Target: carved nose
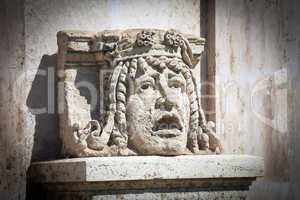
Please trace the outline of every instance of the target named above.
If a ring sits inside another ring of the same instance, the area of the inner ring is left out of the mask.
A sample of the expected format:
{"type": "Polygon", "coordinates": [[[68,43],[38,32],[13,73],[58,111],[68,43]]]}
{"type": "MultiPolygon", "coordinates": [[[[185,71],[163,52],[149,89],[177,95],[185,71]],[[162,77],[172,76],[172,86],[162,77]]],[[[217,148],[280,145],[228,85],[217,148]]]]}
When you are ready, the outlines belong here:
{"type": "Polygon", "coordinates": [[[158,98],[155,104],[155,108],[158,109],[162,110],[163,111],[171,111],[174,105],[174,103],[173,103],[166,98],[162,97],[161,97],[159,98],[158,98]]]}
{"type": "Polygon", "coordinates": [[[160,86],[160,96],[157,100],[155,106],[155,108],[167,111],[171,111],[173,107],[176,103],[176,98],[173,94],[167,83],[167,80],[163,77],[159,80],[160,86]]]}

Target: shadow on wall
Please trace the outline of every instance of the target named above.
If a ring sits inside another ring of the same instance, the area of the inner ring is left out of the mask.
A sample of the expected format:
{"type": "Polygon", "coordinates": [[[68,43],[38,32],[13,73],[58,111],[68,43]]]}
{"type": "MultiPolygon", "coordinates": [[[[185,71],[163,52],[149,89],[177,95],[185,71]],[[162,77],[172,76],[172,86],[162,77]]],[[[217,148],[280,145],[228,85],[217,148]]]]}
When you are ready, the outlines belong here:
{"type": "Polygon", "coordinates": [[[101,119],[100,112],[99,107],[100,109],[99,84],[99,67],[91,67],[85,68],[87,67],[80,67],[82,68],[78,68],[77,73],[75,79],[75,86],[78,90],[80,94],[80,96],[85,97],[85,98],[90,106],[90,114],[92,119],[99,120],[101,119]]]}
{"type": "Polygon", "coordinates": [[[59,137],[58,119],[58,115],[56,111],[56,87],[55,72],[57,56],[56,53],[52,55],[44,55],[42,58],[34,79],[32,83],[32,86],[26,101],[26,104],[30,111],[35,117],[35,128],[34,141],[32,153],[32,157],[31,162],[35,161],[50,160],[55,159],[59,157],[61,147],[61,143],[59,137]]]}

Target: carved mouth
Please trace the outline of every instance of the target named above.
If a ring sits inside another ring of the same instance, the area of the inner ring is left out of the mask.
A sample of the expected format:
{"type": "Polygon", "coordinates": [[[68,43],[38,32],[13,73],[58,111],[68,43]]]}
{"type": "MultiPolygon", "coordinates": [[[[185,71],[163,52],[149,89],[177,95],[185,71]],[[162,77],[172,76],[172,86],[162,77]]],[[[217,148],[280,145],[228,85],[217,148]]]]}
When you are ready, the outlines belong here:
{"type": "Polygon", "coordinates": [[[175,137],[181,135],[183,127],[181,122],[179,116],[173,113],[163,113],[165,114],[161,114],[156,121],[155,120],[154,126],[152,129],[153,132],[152,135],[156,135],[162,137],[175,137]]]}

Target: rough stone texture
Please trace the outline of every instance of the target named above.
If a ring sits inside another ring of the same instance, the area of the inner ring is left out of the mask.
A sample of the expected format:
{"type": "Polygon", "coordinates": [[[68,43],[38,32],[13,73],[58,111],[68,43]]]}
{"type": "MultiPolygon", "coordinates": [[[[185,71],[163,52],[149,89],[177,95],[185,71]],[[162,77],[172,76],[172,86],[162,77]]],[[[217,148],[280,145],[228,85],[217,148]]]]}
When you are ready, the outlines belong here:
{"type": "MultiPolygon", "coordinates": [[[[26,46],[27,62],[26,67],[31,73],[31,78],[33,78],[40,63],[40,69],[46,69],[56,65],[56,61],[52,60],[57,50],[56,33],[61,30],[79,30],[96,31],[108,29],[118,29],[142,27],[174,28],[184,32],[188,32],[195,35],[199,35],[200,26],[198,17],[200,8],[199,2],[195,1],[190,1],[189,3],[166,1],[155,4],[155,2],[141,1],[137,2],[128,0],[125,4],[118,1],[92,1],[83,4],[81,1],[49,1],[45,0],[40,2],[32,1],[27,1],[25,8],[26,46]],[[188,23],[183,23],[185,18],[190,19],[188,23]],[[158,16],[161,20],[152,20],[158,16]],[[175,12],[181,8],[181,12],[175,12]]],[[[33,152],[33,160],[53,159],[58,156],[61,148],[58,137],[58,126],[57,115],[51,114],[35,115],[38,122],[36,134],[37,139],[34,145],[33,152]],[[48,152],[50,148],[52,151],[48,152]]],[[[43,91],[47,91],[47,80],[42,76],[38,76],[45,83],[44,87],[34,87],[29,96],[36,100],[37,95],[43,91]]],[[[33,101],[30,107],[39,108],[42,106],[47,106],[48,99],[44,97],[42,102],[33,101]]],[[[49,108],[51,112],[57,109],[49,108]]]]}
{"type": "Polygon", "coordinates": [[[262,177],[264,168],[263,159],[259,157],[244,155],[187,155],[185,156],[167,157],[153,156],[121,157],[86,158],[81,158],[65,159],[52,161],[36,162],[31,165],[30,170],[30,179],[38,183],[53,183],[58,182],[62,183],[69,182],[95,182],[118,181],[141,180],[170,179],[192,179],[196,178],[200,179],[229,178],[249,178],[262,177]]]}
{"type": "Polygon", "coordinates": [[[30,165],[31,149],[33,142],[30,134],[23,134],[27,131],[32,132],[34,129],[27,124],[32,123],[29,117],[27,117],[29,112],[26,108],[24,101],[26,98],[26,92],[22,88],[30,85],[28,85],[22,76],[23,72],[25,53],[24,26],[23,19],[24,21],[24,6],[22,1],[0,1],[0,33],[1,37],[0,42],[0,114],[1,121],[0,126],[0,199],[25,199],[25,193],[26,167],[30,165]]]}
{"type": "Polygon", "coordinates": [[[43,191],[40,198],[46,197],[50,199],[59,199],[63,198],[70,199],[113,199],[117,198],[134,199],[176,199],[180,198],[189,199],[245,199],[248,188],[252,181],[259,177],[263,176],[263,159],[259,157],[242,155],[206,155],[194,156],[161,157],[157,156],[119,157],[85,158],[79,158],[33,163],[29,169],[31,183],[36,184],[36,188],[40,186],[43,191]]]}
{"type": "Polygon", "coordinates": [[[205,40],[191,35],[183,34],[175,30],[143,29],[128,29],[126,30],[107,30],[102,32],[68,31],[60,31],[57,35],[59,50],[57,71],[58,98],[60,125],[60,131],[65,155],[74,157],[130,155],[164,155],[205,154],[220,153],[222,149],[221,142],[207,121],[201,105],[200,83],[191,70],[197,71],[205,40]],[[84,68],[92,74],[99,74],[98,88],[91,84],[89,78],[81,80],[77,79],[79,70],[84,68]],[[97,112],[97,98],[106,94],[109,101],[100,101],[102,113],[97,112]],[[111,70],[111,78],[103,82],[104,77],[102,71],[111,70]],[[80,87],[86,89],[86,94],[80,91],[80,87]],[[93,118],[92,113],[97,113],[93,118]],[[95,72],[94,68],[99,68],[95,72]]]}
{"type": "MultiPolygon", "coordinates": [[[[52,159],[58,157],[60,147],[57,132],[58,122],[56,116],[52,114],[33,115],[21,107],[41,108],[47,106],[47,80],[42,76],[35,77],[37,69],[47,69],[47,66],[55,66],[56,60],[55,54],[57,46],[55,35],[59,30],[70,29],[75,29],[95,31],[106,29],[113,29],[129,27],[156,27],[164,29],[175,28],[183,32],[189,32],[196,35],[200,33],[200,10],[199,1],[137,1],[121,1],[86,1],[83,5],[82,1],[57,0],[51,1],[46,0],[32,1],[27,0],[25,7],[22,0],[2,0],[0,4],[1,37],[0,41],[1,91],[1,114],[0,177],[1,199],[25,199],[25,172],[31,158],[36,160],[52,159]],[[26,104],[29,95],[35,100],[26,104]],[[34,133],[38,139],[33,143],[34,133]],[[24,56],[26,60],[26,68],[23,62],[24,56]],[[105,15],[110,20],[103,20],[105,15]],[[25,45],[24,31],[27,41],[25,45]],[[33,156],[30,156],[33,148],[33,156]],[[26,56],[24,51],[26,46],[26,56]]],[[[229,147],[227,153],[239,152],[264,156],[267,166],[266,175],[269,182],[263,182],[253,189],[253,199],[300,199],[299,170],[300,166],[299,155],[300,104],[299,87],[299,52],[300,46],[299,41],[299,1],[295,0],[219,0],[217,12],[223,14],[216,18],[222,21],[217,24],[219,32],[218,36],[219,40],[224,40],[218,46],[227,49],[224,54],[229,56],[229,29],[236,33],[232,40],[245,34],[243,26],[251,27],[253,33],[244,38],[251,46],[252,58],[257,62],[264,59],[269,60],[275,55],[263,56],[267,52],[282,52],[276,62],[285,63],[289,82],[288,91],[288,133],[279,138],[275,135],[267,138],[255,137],[260,133],[264,132],[269,134],[273,131],[267,126],[260,127],[250,119],[242,122],[247,125],[246,131],[226,136],[225,141],[233,142],[245,137],[244,143],[238,144],[240,151],[229,147]],[[283,40],[285,44],[279,48],[265,48],[267,44],[275,44],[283,40]],[[281,32],[283,36],[268,42],[271,34],[281,32]],[[242,5],[250,5],[250,10],[236,9],[242,5]],[[274,23],[269,23],[266,19],[272,19],[274,23]],[[245,20],[246,15],[250,21],[245,20]],[[267,145],[261,145],[268,141],[267,145]],[[252,127],[256,130],[250,131],[252,127]],[[228,139],[234,137],[234,140],[228,139]]],[[[244,79],[257,77],[258,70],[259,65],[263,74],[265,64],[248,65],[244,63],[238,67],[245,70],[256,68],[255,73],[245,73],[244,79]]],[[[246,54],[240,54],[244,48],[239,45],[244,43],[240,40],[233,47],[235,57],[246,59],[246,54]]],[[[237,122],[245,116],[249,116],[252,112],[248,110],[239,109],[242,115],[238,118],[237,122]]],[[[218,69],[230,69],[228,62],[217,65],[218,69]]],[[[229,109],[245,107],[238,104],[232,104],[229,109]]],[[[264,101],[261,99],[256,99],[257,103],[264,101]]],[[[232,146],[236,147],[236,143],[225,146],[232,146]]],[[[270,106],[272,103],[262,103],[270,106]]],[[[274,116],[281,116],[274,112],[274,116]]],[[[220,98],[226,99],[223,94],[220,98]]],[[[227,119],[233,118],[227,115],[227,119]]],[[[239,83],[244,84],[241,79],[239,83]]]]}
{"type": "Polygon", "coordinates": [[[261,1],[217,0],[215,5],[216,51],[216,94],[217,100],[216,107],[217,131],[225,141],[224,148],[226,153],[230,153],[260,155],[265,157],[266,179],[260,182],[253,188],[249,199],[295,199],[299,193],[294,188],[299,188],[299,172],[294,170],[299,166],[299,147],[295,144],[299,142],[299,87],[299,32],[299,1],[265,0],[261,1]],[[295,178],[298,182],[297,186],[295,178]]]}
{"type": "Polygon", "coordinates": [[[135,27],[142,27],[175,28],[181,31],[199,35],[200,31],[200,4],[197,0],[189,1],[135,1],[104,1],[98,0],[88,1],[84,3],[80,0],[56,0],[52,1],[44,0],[37,1],[25,0],[2,0],[0,4],[1,37],[0,42],[1,84],[1,108],[0,115],[1,119],[0,172],[0,182],[1,199],[25,199],[26,181],[26,172],[31,160],[42,160],[58,158],[61,146],[58,134],[58,121],[53,104],[55,104],[55,95],[51,96],[54,88],[54,81],[47,81],[47,76],[54,77],[51,70],[56,66],[56,55],[57,50],[56,33],[60,30],[72,29],[95,31],[107,29],[115,29],[135,27]],[[37,74],[37,69],[44,70],[42,74],[37,74]],[[28,110],[28,108],[43,110],[28,110]],[[49,112],[37,113],[45,110],[49,112]],[[49,91],[47,85],[51,86],[49,91]],[[48,100],[50,105],[48,108],[48,100]]]}
{"type": "Polygon", "coordinates": [[[179,188],[171,190],[147,190],[143,189],[143,191],[137,190],[127,190],[128,192],[119,191],[119,192],[113,191],[115,192],[102,192],[104,193],[99,192],[91,193],[93,192],[85,193],[68,192],[52,193],[49,192],[47,196],[42,196],[38,197],[48,200],[62,200],[60,199],[69,200],[75,200],[79,199],[90,200],[121,200],[119,199],[126,200],[172,200],[176,199],[195,200],[195,199],[200,200],[211,200],[209,199],[218,200],[246,200],[247,192],[242,190],[232,191],[204,191],[198,188],[194,189],[190,189],[184,188],[186,189],[181,192],[179,188]]]}

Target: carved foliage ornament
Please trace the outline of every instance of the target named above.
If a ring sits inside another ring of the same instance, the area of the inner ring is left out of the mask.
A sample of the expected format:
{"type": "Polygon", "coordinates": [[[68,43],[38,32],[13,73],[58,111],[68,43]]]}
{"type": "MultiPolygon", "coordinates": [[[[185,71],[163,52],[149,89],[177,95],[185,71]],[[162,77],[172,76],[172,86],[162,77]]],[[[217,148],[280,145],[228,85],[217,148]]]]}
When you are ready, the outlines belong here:
{"type": "Polygon", "coordinates": [[[182,35],[177,33],[173,31],[167,31],[164,36],[164,38],[166,45],[173,46],[175,48],[180,47],[178,46],[182,46],[184,45],[184,41],[182,35]]]}
{"type": "Polygon", "coordinates": [[[137,34],[137,37],[136,42],[138,46],[152,46],[154,43],[153,35],[156,34],[152,31],[146,31],[145,30],[141,31],[141,32],[137,34]]]}
{"type": "MultiPolygon", "coordinates": [[[[80,128],[78,124],[73,124],[71,136],[63,136],[64,143],[68,153],[76,157],[91,156],[147,155],[174,155],[219,153],[223,150],[220,141],[213,129],[213,123],[207,123],[201,105],[196,83],[190,68],[193,67],[193,58],[189,42],[179,33],[172,30],[168,31],[154,30],[143,30],[135,34],[126,34],[105,44],[107,46],[116,46],[110,52],[114,55],[112,59],[113,67],[113,72],[110,83],[109,102],[109,110],[105,121],[102,125],[96,120],[90,121],[85,128],[80,128]]],[[[98,37],[91,45],[92,51],[103,51],[92,45],[104,42],[98,37]]]]}

